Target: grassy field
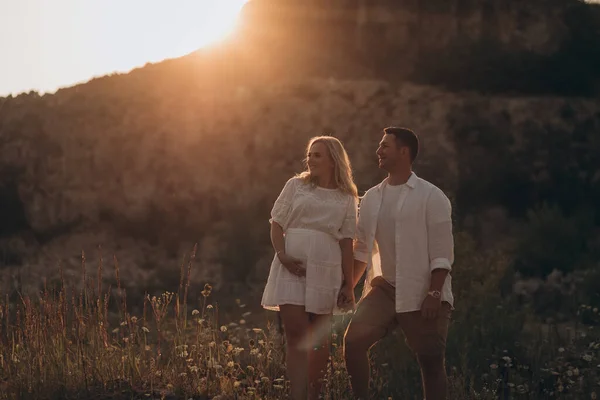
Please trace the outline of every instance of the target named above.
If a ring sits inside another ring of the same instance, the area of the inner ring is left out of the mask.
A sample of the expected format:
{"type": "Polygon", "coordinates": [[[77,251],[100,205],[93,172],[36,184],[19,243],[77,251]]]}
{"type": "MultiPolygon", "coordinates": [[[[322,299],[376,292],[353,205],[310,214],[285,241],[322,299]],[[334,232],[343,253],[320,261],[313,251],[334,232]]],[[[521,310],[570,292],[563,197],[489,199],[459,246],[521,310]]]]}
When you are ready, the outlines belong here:
{"type": "MultiPolygon", "coordinates": [[[[110,288],[98,281],[103,265],[88,275],[83,263],[81,287],[48,287],[37,297],[19,297],[17,302],[5,295],[0,306],[0,398],[13,399],[131,399],[281,399],[286,397],[289,385],[285,375],[284,345],[276,324],[259,324],[260,318],[253,322],[244,301],[231,299],[238,309],[228,310],[229,320],[222,320],[218,304],[213,301],[212,288],[207,284],[196,302],[189,304],[189,278],[194,255],[182,266],[179,292],[146,297],[136,308],[126,302],[126,282],[120,282],[118,264],[114,266],[115,280],[110,288]],[[128,310],[140,310],[138,315],[128,310]]],[[[584,315],[587,321],[597,321],[598,310],[582,304],[570,323],[556,324],[541,323],[526,304],[519,304],[511,297],[502,298],[499,288],[506,276],[507,260],[502,254],[477,254],[467,238],[459,235],[455,268],[457,307],[449,333],[447,366],[450,384],[450,399],[595,399],[600,382],[599,363],[600,334],[597,327],[577,323],[584,315]]],[[[378,344],[371,354],[373,365],[373,399],[421,399],[419,370],[400,333],[394,333],[378,344]]],[[[342,335],[349,320],[348,316],[338,316],[332,329],[332,355],[323,396],[328,399],[350,399],[350,389],[341,354],[342,335]]]]}

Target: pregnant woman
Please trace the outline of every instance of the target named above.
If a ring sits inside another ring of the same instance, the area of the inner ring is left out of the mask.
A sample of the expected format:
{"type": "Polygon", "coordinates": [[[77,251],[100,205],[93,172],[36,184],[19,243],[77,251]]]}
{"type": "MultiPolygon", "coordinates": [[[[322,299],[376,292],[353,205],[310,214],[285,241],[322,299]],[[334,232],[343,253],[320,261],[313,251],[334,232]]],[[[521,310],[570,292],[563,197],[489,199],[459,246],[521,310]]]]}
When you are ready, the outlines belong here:
{"type": "Polygon", "coordinates": [[[279,312],[285,329],[287,374],[290,381],[292,398],[296,400],[317,399],[320,392],[322,380],[329,356],[329,337],[332,313],[354,308],[353,279],[353,252],[352,247],[356,226],[358,198],[347,153],[339,140],[330,136],[321,136],[311,139],[307,147],[305,171],[287,181],[271,211],[271,240],[276,253],[262,298],[262,307],[279,312]]]}

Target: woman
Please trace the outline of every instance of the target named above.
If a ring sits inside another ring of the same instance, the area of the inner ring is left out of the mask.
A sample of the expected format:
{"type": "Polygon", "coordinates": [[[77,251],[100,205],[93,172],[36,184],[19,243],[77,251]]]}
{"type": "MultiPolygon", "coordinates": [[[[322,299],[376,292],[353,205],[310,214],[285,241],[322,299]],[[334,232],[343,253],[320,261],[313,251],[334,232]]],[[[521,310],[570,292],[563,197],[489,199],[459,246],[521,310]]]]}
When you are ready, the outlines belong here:
{"type": "Polygon", "coordinates": [[[262,307],[279,312],[285,329],[287,371],[291,386],[291,393],[294,400],[316,399],[320,392],[322,378],[326,369],[329,356],[329,338],[332,314],[341,309],[350,309],[354,307],[354,296],[352,288],[353,258],[352,245],[356,227],[357,211],[357,190],[353,180],[349,158],[341,142],[334,137],[322,136],[311,139],[307,147],[306,162],[307,170],[288,180],[273,207],[271,214],[271,241],[276,252],[262,299],[262,307]]]}

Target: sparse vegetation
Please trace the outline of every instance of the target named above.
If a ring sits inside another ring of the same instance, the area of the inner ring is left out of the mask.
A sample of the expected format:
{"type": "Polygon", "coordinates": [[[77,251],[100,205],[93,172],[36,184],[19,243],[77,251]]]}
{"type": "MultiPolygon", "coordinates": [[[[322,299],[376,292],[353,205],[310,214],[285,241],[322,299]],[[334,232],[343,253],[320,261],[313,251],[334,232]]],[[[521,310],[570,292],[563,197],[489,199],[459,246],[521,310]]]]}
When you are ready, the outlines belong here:
{"type": "MultiPolygon", "coordinates": [[[[256,325],[247,321],[252,306],[235,300],[237,319],[222,321],[218,304],[213,302],[210,285],[206,284],[197,302],[189,303],[189,279],[195,258],[194,249],[181,269],[179,290],[145,298],[139,314],[132,313],[126,297],[127,282],[120,282],[119,266],[115,264],[113,285],[104,288],[94,277],[102,274],[103,265],[99,265],[97,274],[87,274],[83,258],[81,287],[47,287],[37,298],[23,297],[16,302],[3,301],[0,307],[0,397],[8,399],[32,398],[47,399],[119,398],[184,399],[283,399],[287,390],[282,339],[275,324],[256,325]]],[[[541,399],[552,398],[571,399],[594,398],[599,378],[600,334],[595,326],[600,319],[597,308],[581,304],[577,317],[581,322],[570,325],[545,324],[537,321],[527,306],[519,306],[512,297],[502,298],[499,288],[509,272],[507,258],[501,254],[482,254],[475,249],[473,240],[460,233],[457,237],[456,290],[458,301],[449,338],[448,359],[451,399],[541,399]]],[[[373,389],[375,398],[420,399],[418,368],[399,334],[393,334],[371,352],[374,362],[373,389]]],[[[323,398],[350,399],[348,380],[341,354],[342,335],[349,318],[339,316],[332,328],[332,356],[323,398]]]]}

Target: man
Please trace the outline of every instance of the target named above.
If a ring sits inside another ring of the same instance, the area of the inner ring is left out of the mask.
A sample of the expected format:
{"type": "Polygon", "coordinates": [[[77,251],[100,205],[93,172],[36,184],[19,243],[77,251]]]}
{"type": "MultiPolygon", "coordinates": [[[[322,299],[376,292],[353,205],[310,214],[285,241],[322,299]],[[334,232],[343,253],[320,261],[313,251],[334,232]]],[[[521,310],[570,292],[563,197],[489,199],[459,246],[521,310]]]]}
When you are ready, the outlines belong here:
{"type": "Polygon", "coordinates": [[[440,189],[417,176],[412,170],[412,165],[418,154],[419,142],[414,132],[406,128],[390,127],[385,129],[377,153],[380,168],[388,172],[387,178],[367,192],[361,202],[354,252],[354,286],[367,269],[363,295],[344,337],[344,354],[355,397],[365,400],[369,397],[369,374],[368,350],[397,326],[403,331],[407,344],[415,354],[421,370],[424,396],[427,400],[446,399],[447,385],[445,366],[445,351],[447,334],[453,302],[450,271],[454,260],[451,209],[450,201],[440,189]]]}

